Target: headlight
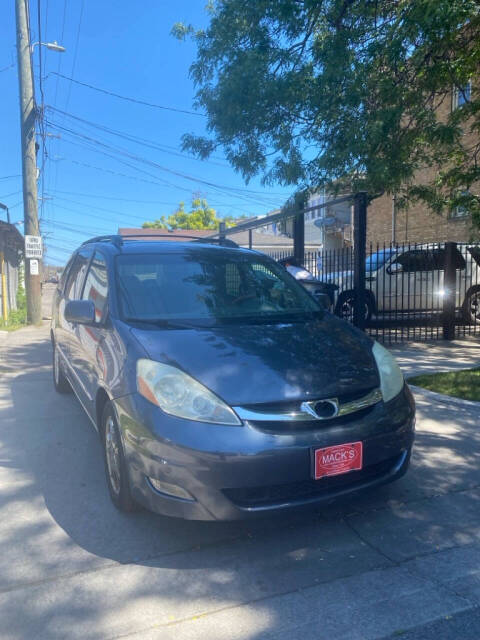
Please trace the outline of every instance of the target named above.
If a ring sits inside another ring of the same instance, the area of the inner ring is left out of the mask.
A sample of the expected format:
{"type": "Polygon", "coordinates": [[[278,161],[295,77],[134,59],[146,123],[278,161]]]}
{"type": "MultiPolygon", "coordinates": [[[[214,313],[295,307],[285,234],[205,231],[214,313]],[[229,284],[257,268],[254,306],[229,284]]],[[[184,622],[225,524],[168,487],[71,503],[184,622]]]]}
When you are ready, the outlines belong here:
{"type": "Polygon", "coordinates": [[[389,351],[384,348],[376,341],[373,347],[373,353],[379,373],[380,378],[381,390],[384,402],[387,402],[399,394],[403,387],[404,383],[403,375],[396,361],[389,351]]]}
{"type": "Polygon", "coordinates": [[[190,420],[228,425],[241,425],[241,422],[232,409],[205,387],[191,377],[175,367],[146,359],[138,359],[137,364],[137,389],[139,393],[152,403],[158,405],[164,412],[174,416],[190,420]]]}

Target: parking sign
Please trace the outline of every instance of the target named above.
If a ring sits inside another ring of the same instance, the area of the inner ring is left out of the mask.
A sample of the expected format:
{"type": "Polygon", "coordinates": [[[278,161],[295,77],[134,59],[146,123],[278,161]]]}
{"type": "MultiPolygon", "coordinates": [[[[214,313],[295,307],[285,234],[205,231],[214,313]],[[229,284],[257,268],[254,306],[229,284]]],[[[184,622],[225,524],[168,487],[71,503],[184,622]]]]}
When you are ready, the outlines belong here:
{"type": "Polygon", "coordinates": [[[42,240],[41,236],[25,235],[25,258],[41,259],[43,254],[42,247],[42,240]]]}

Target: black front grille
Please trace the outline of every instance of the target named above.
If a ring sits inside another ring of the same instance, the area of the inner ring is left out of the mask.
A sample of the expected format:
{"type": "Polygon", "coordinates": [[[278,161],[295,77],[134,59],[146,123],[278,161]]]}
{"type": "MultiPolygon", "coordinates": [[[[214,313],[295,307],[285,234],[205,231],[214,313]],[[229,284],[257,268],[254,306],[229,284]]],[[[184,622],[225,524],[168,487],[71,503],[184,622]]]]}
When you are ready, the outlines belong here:
{"type": "Polygon", "coordinates": [[[248,508],[272,506],[286,502],[301,502],[308,499],[325,497],[347,488],[353,488],[377,477],[386,476],[398,462],[401,456],[396,456],[375,464],[369,465],[358,471],[353,471],[341,475],[323,478],[319,480],[308,480],[290,483],[267,486],[232,489],[224,489],[223,492],[227,498],[239,507],[248,508]]]}

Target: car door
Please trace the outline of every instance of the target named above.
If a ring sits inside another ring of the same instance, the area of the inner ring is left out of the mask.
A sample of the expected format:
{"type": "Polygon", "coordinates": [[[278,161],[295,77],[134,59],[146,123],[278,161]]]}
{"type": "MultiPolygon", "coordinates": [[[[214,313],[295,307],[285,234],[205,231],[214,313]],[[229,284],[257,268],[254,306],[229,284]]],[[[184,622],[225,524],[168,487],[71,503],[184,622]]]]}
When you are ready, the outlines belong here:
{"type": "Polygon", "coordinates": [[[90,263],[81,295],[81,299],[93,302],[95,310],[95,321],[90,325],[79,325],[77,334],[78,340],[78,357],[81,362],[80,370],[82,379],[82,383],[88,395],[88,409],[91,413],[93,419],[95,419],[95,400],[98,388],[105,380],[108,371],[110,378],[115,377],[115,365],[117,359],[111,345],[110,335],[111,331],[107,322],[108,314],[109,281],[106,258],[100,251],[96,250],[90,263]]]}
{"type": "Polygon", "coordinates": [[[67,321],[64,314],[66,304],[71,300],[79,300],[81,295],[86,274],[93,251],[85,248],[79,250],[74,257],[66,278],[65,287],[61,295],[58,310],[58,323],[56,329],[56,338],[62,359],[65,364],[65,372],[75,392],[84,405],[88,397],[82,384],[81,367],[81,359],[79,358],[78,329],[79,325],[67,321]]]}
{"type": "Polygon", "coordinates": [[[433,266],[432,258],[427,249],[419,248],[414,248],[405,251],[397,256],[387,269],[390,279],[389,283],[392,302],[395,301],[395,311],[402,312],[410,312],[426,308],[428,287],[428,282],[433,266]]]}

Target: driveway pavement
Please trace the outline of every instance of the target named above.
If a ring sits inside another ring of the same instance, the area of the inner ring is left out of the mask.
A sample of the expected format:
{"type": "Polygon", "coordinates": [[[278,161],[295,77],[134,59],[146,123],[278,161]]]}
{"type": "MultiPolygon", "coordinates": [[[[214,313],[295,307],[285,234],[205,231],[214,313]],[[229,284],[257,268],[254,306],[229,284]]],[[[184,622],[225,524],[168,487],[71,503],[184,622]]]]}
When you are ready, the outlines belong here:
{"type": "MultiPolygon", "coordinates": [[[[455,402],[417,392],[418,436],[410,474],[394,485],[307,514],[245,523],[213,523],[185,522],[142,512],[130,516],[118,513],[110,502],[104,480],[99,439],[74,397],[57,395],[52,388],[48,328],[27,328],[9,335],[0,348],[0,631],[3,640],[113,639],[156,640],[219,639],[318,640],[337,638],[344,640],[446,638],[478,639],[480,635],[480,410],[478,405],[455,402]]],[[[417,355],[404,350],[403,366],[418,366],[417,355]]],[[[461,357],[480,359],[478,345],[471,352],[468,346],[461,357]]]]}

